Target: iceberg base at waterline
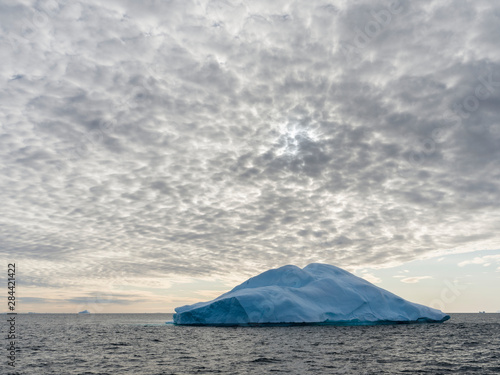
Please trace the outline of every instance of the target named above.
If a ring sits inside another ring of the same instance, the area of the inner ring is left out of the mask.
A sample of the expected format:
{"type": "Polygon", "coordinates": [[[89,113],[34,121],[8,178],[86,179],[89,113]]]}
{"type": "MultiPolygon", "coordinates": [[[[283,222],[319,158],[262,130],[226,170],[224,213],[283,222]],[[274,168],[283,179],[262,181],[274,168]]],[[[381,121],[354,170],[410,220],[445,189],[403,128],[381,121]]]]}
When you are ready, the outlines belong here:
{"type": "Polygon", "coordinates": [[[289,325],[363,325],[409,323],[434,323],[449,320],[449,316],[438,310],[408,301],[340,268],[325,264],[314,263],[302,268],[291,265],[269,270],[244,282],[231,290],[211,301],[197,303],[176,308],[172,321],[177,325],[238,326],[289,325]]]}

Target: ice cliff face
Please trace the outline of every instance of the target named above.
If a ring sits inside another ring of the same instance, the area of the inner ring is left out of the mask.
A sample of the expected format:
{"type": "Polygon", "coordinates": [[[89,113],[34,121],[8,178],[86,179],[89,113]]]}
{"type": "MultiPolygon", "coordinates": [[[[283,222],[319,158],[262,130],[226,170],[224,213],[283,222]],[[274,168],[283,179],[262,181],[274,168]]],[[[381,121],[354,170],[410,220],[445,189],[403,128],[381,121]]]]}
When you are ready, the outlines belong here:
{"type": "Polygon", "coordinates": [[[442,322],[450,317],[438,310],[407,301],[348,272],[332,265],[314,263],[302,268],[291,265],[267,271],[246,281],[228,292],[211,301],[175,308],[174,323],[181,325],[251,325],[274,324],[375,324],[397,322],[405,323],[418,322],[442,322]]]}

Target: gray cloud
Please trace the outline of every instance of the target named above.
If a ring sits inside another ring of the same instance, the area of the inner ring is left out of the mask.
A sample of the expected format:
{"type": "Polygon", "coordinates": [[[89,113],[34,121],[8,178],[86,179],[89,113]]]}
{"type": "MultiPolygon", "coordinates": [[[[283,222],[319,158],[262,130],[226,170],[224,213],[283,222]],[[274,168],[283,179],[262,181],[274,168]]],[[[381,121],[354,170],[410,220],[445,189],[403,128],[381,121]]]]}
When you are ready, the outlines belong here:
{"type": "Polygon", "coordinates": [[[103,298],[99,295],[96,296],[82,297],[77,297],[69,299],[55,299],[35,297],[20,297],[19,300],[22,304],[26,303],[33,304],[44,304],[65,303],[81,305],[107,305],[111,304],[124,305],[129,305],[135,303],[140,303],[148,300],[145,299],[135,299],[119,298],[115,296],[107,296],[107,295],[103,298]]]}
{"type": "Polygon", "coordinates": [[[0,252],[26,266],[26,282],[35,285],[79,285],[97,277],[116,284],[139,277],[202,276],[233,272],[250,273],[287,263],[329,262],[343,267],[409,261],[437,251],[498,248],[500,129],[500,54],[497,45],[499,7],[493,2],[429,2],[373,3],[249,2],[111,2],[107,3],[41,1],[33,5],[1,6],[1,41],[4,58],[1,69],[0,158],[1,181],[0,252]]]}

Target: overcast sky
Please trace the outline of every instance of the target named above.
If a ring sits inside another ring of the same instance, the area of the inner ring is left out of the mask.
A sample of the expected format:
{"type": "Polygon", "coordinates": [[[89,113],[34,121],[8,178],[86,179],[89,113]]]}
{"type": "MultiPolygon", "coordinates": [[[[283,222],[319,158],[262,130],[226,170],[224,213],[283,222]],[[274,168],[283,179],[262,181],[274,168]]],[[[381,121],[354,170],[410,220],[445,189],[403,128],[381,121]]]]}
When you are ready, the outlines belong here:
{"type": "MultiPolygon", "coordinates": [[[[271,1],[37,1],[26,0],[0,4],[0,200],[0,251],[5,263],[15,261],[19,271],[20,294],[29,310],[72,311],[92,299],[107,301],[109,311],[168,311],[182,303],[214,297],[235,283],[270,268],[288,264],[329,263],[351,270],[391,268],[416,260],[466,252],[474,259],[474,251],[500,249],[500,48],[500,3],[494,1],[376,2],[271,1]],[[191,291],[180,293],[177,284],[190,285],[191,291]],[[192,294],[205,289],[206,296],[192,294]]],[[[496,281],[500,275],[500,257],[493,256],[491,274],[496,281]]]]}

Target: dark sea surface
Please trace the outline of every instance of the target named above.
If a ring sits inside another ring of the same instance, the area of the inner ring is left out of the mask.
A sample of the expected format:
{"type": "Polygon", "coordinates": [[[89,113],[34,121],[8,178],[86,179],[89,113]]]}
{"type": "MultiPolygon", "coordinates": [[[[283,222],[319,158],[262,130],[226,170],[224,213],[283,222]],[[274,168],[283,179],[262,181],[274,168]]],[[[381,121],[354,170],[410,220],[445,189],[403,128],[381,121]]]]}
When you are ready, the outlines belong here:
{"type": "Polygon", "coordinates": [[[12,372],[6,365],[7,350],[3,349],[1,374],[54,374],[58,375],[75,374],[276,374],[282,373],[303,374],[500,374],[500,314],[451,314],[451,320],[441,324],[422,324],[337,327],[332,326],[264,327],[193,327],[168,325],[164,323],[172,318],[172,314],[17,314],[18,347],[16,371],[12,372]]]}

